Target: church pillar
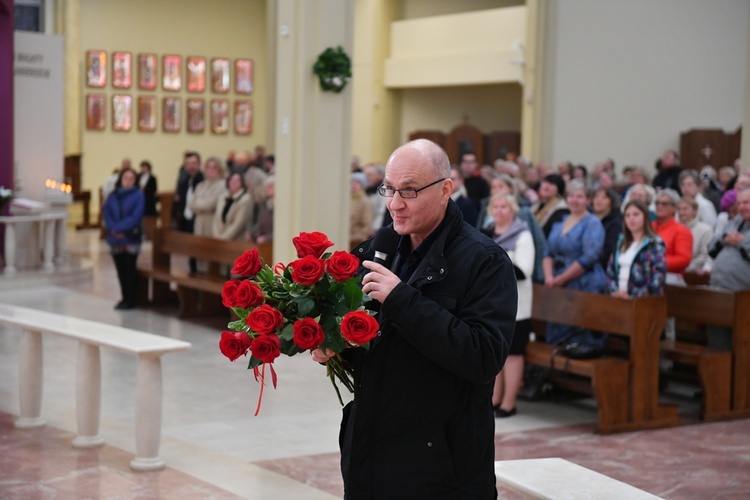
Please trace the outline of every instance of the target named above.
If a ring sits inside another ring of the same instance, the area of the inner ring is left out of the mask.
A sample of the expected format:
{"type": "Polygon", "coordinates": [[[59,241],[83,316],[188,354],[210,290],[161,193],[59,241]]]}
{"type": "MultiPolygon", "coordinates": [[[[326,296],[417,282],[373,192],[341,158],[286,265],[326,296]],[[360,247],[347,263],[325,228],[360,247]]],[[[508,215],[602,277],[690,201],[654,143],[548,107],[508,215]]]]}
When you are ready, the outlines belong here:
{"type": "MultiPolygon", "coordinates": [[[[742,125],[741,146],[742,170],[747,172],[750,168],[750,35],[747,36],[747,46],[745,67],[746,73],[744,103],[744,112],[742,125]]],[[[750,19],[747,20],[750,26],[750,19]]]]}
{"type": "Polygon", "coordinates": [[[81,102],[82,68],[82,60],[80,44],[80,0],[64,0],[58,12],[57,32],[65,37],[64,58],[64,80],[65,84],[64,95],[65,108],[64,113],[64,152],[65,156],[81,154],[82,106],[81,102]]]}
{"type": "Polygon", "coordinates": [[[13,75],[14,53],[14,8],[12,0],[0,0],[0,185],[9,188],[14,186],[13,174],[14,170],[14,144],[13,91],[14,79],[13,75]]]}
{"type": "Polygon", "coordinates": [[[535,162],[542,161],[553,161],[549,156],[551,149],[551,141],[552,133],[549,112],[552,108],[550,84],[545,82],[549,79],[545,74],[545,70],[550,64],[549,52],[546,46],[550,38],[549,28],[550,4],[549,0],[527,0],[527,30],[525,51],[524,84],[522,102],[522,126],[521,135],[522,139],[521,154],[535,162]]]}
{"type": "Polygon", "coordinates": [[[401,136],[400,117],[400,90],[392,90],[384,87],[385,62],[390,53],[391,23],[400,16],[401,2],[396,0],[360,0],[355,2],[354,23],[356,35],[353,51],[353,71],[354,79],[352,83],[353,107],[353,124],[352,151],[365,163],[379,161],[384,163],[392,151],[406,139],[401,136]]]}
{"type": "Polygon", "coordinates": [[[269,36],[276,36],[275,133],[276,177],[274,215],[274,260],[286,263],[297,258],[290,239],[302,231],[323,231],[336,245],[336,249],[349,249],[349,223],[351,132],[351,83],[340,93],[322,91],[312,68],[320,53],[328,47],[342,46],[350,58],[352,51],[354,2],[335,0],[271,0],[268,5],[275,8],[276,26],[269,36]]]}

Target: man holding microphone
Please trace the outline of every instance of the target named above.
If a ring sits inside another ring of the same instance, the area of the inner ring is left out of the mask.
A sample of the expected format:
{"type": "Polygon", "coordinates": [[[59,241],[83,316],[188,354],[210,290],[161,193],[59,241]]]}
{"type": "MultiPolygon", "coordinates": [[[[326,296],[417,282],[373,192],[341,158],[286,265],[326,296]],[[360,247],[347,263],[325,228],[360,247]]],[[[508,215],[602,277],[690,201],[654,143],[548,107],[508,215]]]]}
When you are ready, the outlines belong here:
{"type": "MultiPolygon", "coordinates": [[[[426,140],[416,140],[399,147],[387,161],[384,184],[379,188],[392,218],[396,235],[381,249],[382,237],[366,241],[352,251],[361,260],[363,291],[380,304],[378,319],[381,331],[369,348],[346,349],[344,356],[354,369],[355,399],[345,407],[340,436],[342,472],[346,499],[485,499],[497,497],[494,470],[494,417],[491,400],[494,378],[503,367],[511,342],[517,307],[517,291],[512,262],[499,246],[463,220],[461,211],[450,198],[452,187],[449,159],[440,146],[426,140]]],[[[319,350],[312,355],[316,361],[326,361],[326,356],[319,350]]]]}

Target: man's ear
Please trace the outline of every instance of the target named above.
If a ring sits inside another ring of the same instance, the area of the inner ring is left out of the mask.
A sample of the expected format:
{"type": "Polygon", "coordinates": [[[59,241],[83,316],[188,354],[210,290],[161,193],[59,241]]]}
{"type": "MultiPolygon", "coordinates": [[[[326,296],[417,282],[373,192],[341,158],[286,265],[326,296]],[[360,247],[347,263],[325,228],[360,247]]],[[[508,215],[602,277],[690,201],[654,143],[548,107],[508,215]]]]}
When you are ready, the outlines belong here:
{"type": "Polygon", "coordinates": [[[453,192],[454,184],[453,180],[449,178],[447,178],[445,183],[443,185],[443,197],[450,197],[453,192]]]}

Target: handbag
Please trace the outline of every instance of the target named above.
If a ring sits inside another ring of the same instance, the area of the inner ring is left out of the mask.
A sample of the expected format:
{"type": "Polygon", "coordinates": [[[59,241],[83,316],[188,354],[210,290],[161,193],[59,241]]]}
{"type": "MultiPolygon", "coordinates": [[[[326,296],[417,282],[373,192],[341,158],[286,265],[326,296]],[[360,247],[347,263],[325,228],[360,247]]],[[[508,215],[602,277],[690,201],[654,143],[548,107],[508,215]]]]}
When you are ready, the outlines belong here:
{"type": "Polygon", "coordinates": [[[576,336],[587,331],[586,329],[577,327],[559,341],[553,354],[561,355],[573,359],[593,359],[601,357],[605,354],[605,347],[601,345],[583,343],[571,339],[576,336]]]}

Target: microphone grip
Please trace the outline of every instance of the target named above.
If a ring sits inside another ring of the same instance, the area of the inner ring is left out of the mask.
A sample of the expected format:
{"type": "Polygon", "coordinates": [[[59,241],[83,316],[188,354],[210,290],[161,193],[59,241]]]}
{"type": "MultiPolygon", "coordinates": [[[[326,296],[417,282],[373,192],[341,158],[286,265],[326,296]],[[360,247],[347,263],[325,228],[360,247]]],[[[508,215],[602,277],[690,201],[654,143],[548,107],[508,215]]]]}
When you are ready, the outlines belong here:
{"type": "Polygon", "coordinates": [[[389,262],[390,258],[389,258],[388,254],[376,250],[375,253],[373,261],[386,267],[388,267],[389,262]]]}

